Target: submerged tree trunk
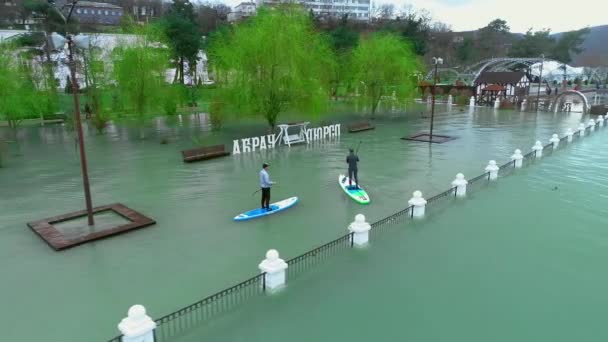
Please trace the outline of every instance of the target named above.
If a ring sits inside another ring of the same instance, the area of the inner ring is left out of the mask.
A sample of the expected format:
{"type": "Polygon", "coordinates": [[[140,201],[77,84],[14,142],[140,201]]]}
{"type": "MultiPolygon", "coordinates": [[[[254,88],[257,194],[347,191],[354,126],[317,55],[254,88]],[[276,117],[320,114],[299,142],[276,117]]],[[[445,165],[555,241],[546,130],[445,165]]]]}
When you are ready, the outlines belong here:
{"type": "Polygon", "coordinates": [[[179,69],[180,71],[179,64],[179,60],[176,60],[175,66],[175,70],[174,77],[172,83],[175,84],[176,84],[179,78],[179,69]]]}
{"type": "Polygon", "coordinates": [[[180,59],[180,82],[183,86],[184,82],[184,59],[182,56],[180,59]]]}

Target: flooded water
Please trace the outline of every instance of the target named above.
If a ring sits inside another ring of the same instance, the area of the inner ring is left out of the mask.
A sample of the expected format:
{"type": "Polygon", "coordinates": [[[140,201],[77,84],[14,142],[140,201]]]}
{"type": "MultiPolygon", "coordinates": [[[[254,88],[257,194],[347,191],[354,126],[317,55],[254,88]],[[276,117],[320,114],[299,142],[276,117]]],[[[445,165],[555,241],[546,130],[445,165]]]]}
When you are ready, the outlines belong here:
{"type": "MultiPolygon", "coordinates": [[[[0,169],[0,268],[2,270],[0,324],[6,339],[65,341],[67,332],[77,340],[104,340],[116,334],[116,326],[131,304],[144,304],[152,317],[159,317],[255,274],[267,249],[276,247],[284,258],[294,256],[343,234],[356,213],[364,213],[371,222],[404,208],[413,191],[420,190],[428,197],[447,188],[458,171],[472,177],[482,173],[489,159],[505,162],[517,147],[527,152],[538,138],[545,144],[554,132],[561,136],[567,128],[575,128],[583,117],[575,113],[525,113],[479,109],[472,113],[457,111],[435,117],[435,133],[457,136],[456,140],[440,145],[404,141],[399,138],[428,130],[428,119],[415,115],[379,118],[376,130],[349,135],[344,127],[340,140],[246,154],[192,164],[182,164],[180,150],[194,146],[191,138],[199,135],[207,123],[195,118],[187,118],[167,126],[159,123],[148,139],[141,141],[137,130],[115,125],[101,137],[89,130],[86,139],[94,206],[119,202],[157,220],[155,226],[60,252],[54,251],[25,226],[27,222],[82,209],[84,205],[78,157],[72,137],[62,126],[28,127],[20,131],[20,156],[5,160],[6,167],[0,169]],[[300,203],[292,209],[266,218],[244,222],[233,222],[234,215],[259,206],[258,173],[263,162],[269,162],[271,178],[279,183],[272,191],[272,201],[298,195],[300,203]],[[338,174],[346,171],[345,157],[347,149],[361,142],[359,176],[373,203],[363,207],[347,197],[337,184],[338,174]],[[159,145],[159,137],[168,138],[169,144],[159,145]],[[31,321],[39,324],[37,329],[30,329],[31,321]]],[[[266,129],[260,125],[247,124],[227,128],[207,140],[226,143],[230,150],[232,139],[266,134],[266,129]]],[[[479,218],[466,217],[484,226],[500,221],[486,215],[493,202],[480,201],[479,218]]],[[[453,232],[429,244],[444,244],[461,237],[454,223],[453,232]]],[[[429,252],[429,261],[447,261],[429,252]]],[[[517,230],[512,230],[510,239],[522,238],[517,230]]],[[[559,270],[563,262],[556,260],[551,266],[559,270]]],[[[526,215],[535,215],[531,205],[526,215]]]]}
{"type": "Polygon", "coordinates": [[[608,144],[608,132],[604,131],[575,144],[480,191],[463,201],[454,201],[451,207],[435,216],[431,207],[424,221],[395,226],[372,241],[370,246],[362,250],[350,250],[327,260],[317,268],[287,285],[279,294],[257,297],[233,312],[212,321],[175,340],[182,342],[207,341],[357,341],[536,341],[540,342],[571,341],[607,341],[608,333],[604,318],[608,301],[605,289],[608,283],[604,262],[608,256],[608,175],[608,150],[602,147],[608,144]]]}

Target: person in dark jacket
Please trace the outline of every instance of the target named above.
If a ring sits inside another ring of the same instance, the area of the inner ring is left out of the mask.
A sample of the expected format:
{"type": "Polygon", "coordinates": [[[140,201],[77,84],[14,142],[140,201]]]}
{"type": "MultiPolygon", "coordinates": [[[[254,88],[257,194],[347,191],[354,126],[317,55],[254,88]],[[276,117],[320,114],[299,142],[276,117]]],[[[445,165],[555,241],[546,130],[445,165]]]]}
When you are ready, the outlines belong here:
{"type": "Polygon", "coordinates": [[[348,166],[349,188],[350,186],[351,188],[353,177],[355,181],[355,187],[358,188],[358,167],[357,163],[359,162],[359,157],[354,153],[353,149],[349,149],[349,154],[346,158],[346,162],[348,166]]]}

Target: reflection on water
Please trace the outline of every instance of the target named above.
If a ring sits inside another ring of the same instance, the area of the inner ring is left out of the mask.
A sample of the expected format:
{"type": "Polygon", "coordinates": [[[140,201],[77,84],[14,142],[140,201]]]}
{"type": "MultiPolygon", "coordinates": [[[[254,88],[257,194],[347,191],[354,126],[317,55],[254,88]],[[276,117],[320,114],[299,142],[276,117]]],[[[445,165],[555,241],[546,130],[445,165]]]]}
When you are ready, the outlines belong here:
{"type": "MultiPolygon", "coordinates": [[[[357,213],[363,213],[372,222],[404,208],[413,190],[421,190],[426,197],[445,190],[459,171],[469,178],[481,173],[491,158],[504,163],[517,147],[528,152],[537,139],[546,144],[553,133],[560,134],[588,119],[579,113],[525,113],[484,109],[444,112],[439,106],[434,128],[436,133],[457,136],[456,140],[440,145],[405,141],[401,137],[428,130],[430,120],[417,114],[405,116],[387,115],[376,120],[376,130],[348,135],[345,124],[339,140],[260,151],[190,164],[182,163],[180,151],[194,146],[193,138],[203,137],[231,148],[232,139],[263,135],[268,131],[264,125],[244,120],[238,125],[228,125],[219,132],[210,133],[206,116],[179,116],[172,120],[156,120],[150,125],[147,139],[140,141],[138,129],[125,124],[109,126],[106,135],[97,135],[91,127],[85,130],[94,205],[120,202],[157,220],[154,227],[56,253],[24,226],[26,222],[82,209],[84,205],[78,157],[72,133],[62,126],[24,127],[19,132],[21,157],[10,156],[0,174],[0,266],[5,276],[0,284],[4,309],[0,309],[0,322],[12,322],[22,308],[38,307],[36,311],[27,310],[29,321],[44,322],[54,329],[28,329],[25,322],[17,321],[7,335],[15,339],[18,331],[23,340],[61,340],[64,317],[88,316],[88,321],[75,327],[74,335],[97,341],[113,335],[116,322],[134,302],[145,304],[153,316],[157,317],[254,274],[267,249],[276,247],[284,258],[296,255],[345,233],[348,225],[357,213]],[[298,195],[301,203],[288,211],[262,219],[238,223],[231,221],[236,214],[258,207],[258,172],[263,162],[269,162],[271,178],[279,182],[272,192],[272,201],[298,195]],[[345,172],[347,150],[361,141],[359,178],[371,197],[371,206],[361,206],[347,198],[336,183],[338,174],[345,172]],[[160,145],[160,138],[168,138],[170,144],[160,145]],[[38,291],[39,282],[44,282],[45,292],[38,291]]],[[[347,117],[339,115],[324,121],[343,120],[347,117]]]]}

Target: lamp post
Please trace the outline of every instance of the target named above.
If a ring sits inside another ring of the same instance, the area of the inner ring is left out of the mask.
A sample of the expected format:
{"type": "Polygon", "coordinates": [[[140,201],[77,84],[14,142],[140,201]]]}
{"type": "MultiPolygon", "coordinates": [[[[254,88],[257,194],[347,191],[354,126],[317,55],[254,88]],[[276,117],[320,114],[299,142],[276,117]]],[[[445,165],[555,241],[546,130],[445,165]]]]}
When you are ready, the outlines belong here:
{"type": "MultiPolygon", "coordinates": [[[[78,136],[81,169],[87,214],[89,227],[94,225],[94,221],[90,188],[86,155],[84,143],[84,138],[82,129],[78,93],[78,83],[76,77],[76,69],[74,57],[74,48],[79,47],[83,48],[88,46],[89,42],[88,37],[80,35],[76,36],[66,33],[66,38],[56,33],[51,33],[51,41],[55,48],[64,48],[67,42],[68,48],[68,56],[70,73],[71,77],[74,108],[74,121],[78,136]]],[[[63,18],[66,26],[73,12],[74,8],[78,0],[72,0],[70,11],[66,19],[61,12],[54,7],[54,0],[49,0],[49,4],[56,9],[61,18],[63,18]]]]}
{"type": "Polygon", "coordinates": [[[433,130],[434,116],[435,102],[435,98],[437,79],[438,64],[443,64],[443,59],[441,58],[434,57],[433,56],[432,61],[434,65],[434,79],[432,91],[432,97],[431,114],[430,133],[429,142],[432,143],[433,137],[433,130]]]}
{"type": "Polygon", "coordinates": [[[545,58],[544,54],[541,54],[541,62],[539,80],[539,84],[537,94],[536,105],[536,109],[538,112],[539,108],[539,100],[541,88],[542,81],[542,77],[544,62],[544,58],[545,58]]]}

